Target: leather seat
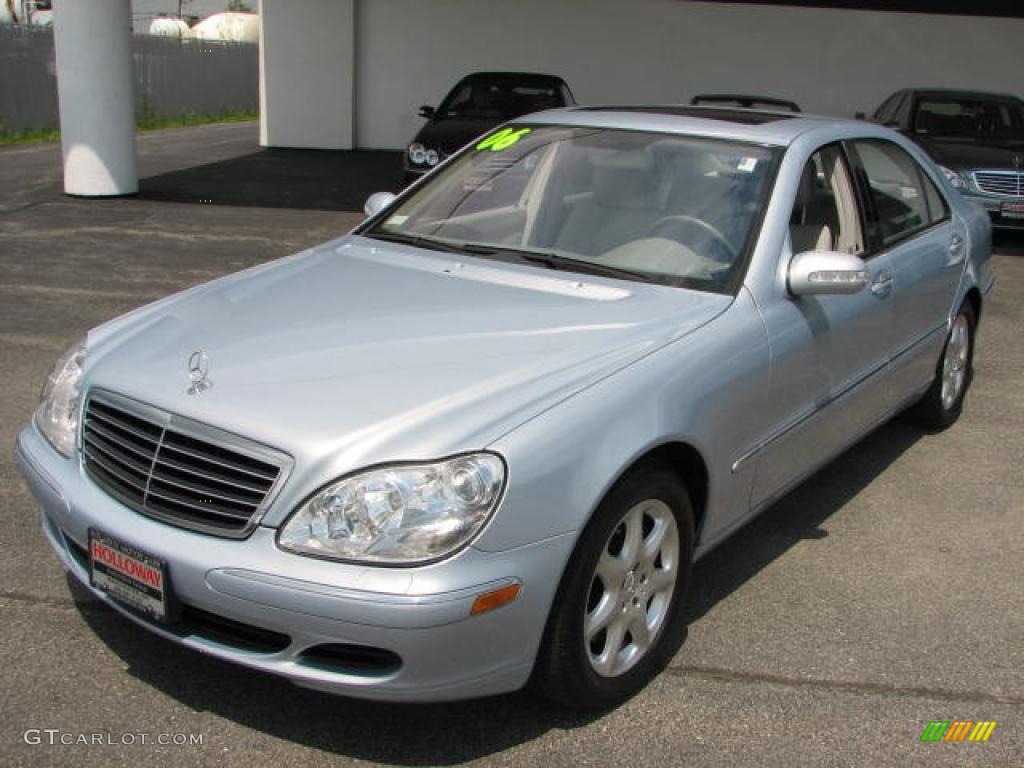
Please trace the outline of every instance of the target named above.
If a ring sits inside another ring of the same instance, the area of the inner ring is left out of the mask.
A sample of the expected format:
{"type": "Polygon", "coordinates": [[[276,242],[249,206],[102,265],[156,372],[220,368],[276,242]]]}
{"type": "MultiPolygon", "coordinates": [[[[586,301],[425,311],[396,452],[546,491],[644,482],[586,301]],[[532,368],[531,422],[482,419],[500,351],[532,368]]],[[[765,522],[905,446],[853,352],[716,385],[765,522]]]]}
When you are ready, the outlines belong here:
{"type": "Polygon", "coordinates": [[[792,249],[794,254],[815,250],[832,251],[835,247],[835,233],[838,228],[835,202],[831,195],[819,187],[816,166],[812,163],[808,163],[803,172],[791,220],[790,231],[792,249]]]}
{"type": "Polygon", "coordinates": [[[574,204],[553,243],[555,248],[580,254],[599,255],[632,240],[644,237],[650,228],[661,216],[655,192],[657,182],[652,156],[643,150],[611,157],[594,159],[592,193],[574,204]]]}

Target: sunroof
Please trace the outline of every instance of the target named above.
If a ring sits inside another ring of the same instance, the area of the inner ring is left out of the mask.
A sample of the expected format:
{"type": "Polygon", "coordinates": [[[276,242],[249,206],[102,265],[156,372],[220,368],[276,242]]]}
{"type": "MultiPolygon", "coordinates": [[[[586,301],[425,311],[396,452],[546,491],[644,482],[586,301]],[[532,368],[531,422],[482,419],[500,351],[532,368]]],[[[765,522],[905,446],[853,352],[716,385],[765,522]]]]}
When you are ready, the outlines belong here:
{"type": "Polygon", "coordinates": [[[611,111],[668,115],[673,116],[696,117],[740,124],[758,125],[800,117],[798,114],[763,112],[753,110],[690,106],[593,106],[577,108],[581,111],[611,111]]]}

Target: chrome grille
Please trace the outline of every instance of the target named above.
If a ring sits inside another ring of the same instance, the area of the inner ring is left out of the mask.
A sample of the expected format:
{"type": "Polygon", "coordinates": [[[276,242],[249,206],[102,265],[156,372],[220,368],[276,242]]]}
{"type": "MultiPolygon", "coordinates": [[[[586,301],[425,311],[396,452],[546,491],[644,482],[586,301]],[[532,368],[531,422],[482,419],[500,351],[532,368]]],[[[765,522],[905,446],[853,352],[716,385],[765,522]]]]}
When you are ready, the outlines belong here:
{"type": "Polygon", "coordinates": [[[138,512],[175,525],[224,536],[241,537],[247,535],[259,520],[280,484],[291,460],[282,454],[244,439],[110,393],[92,392],[85,407],[81,437],[83,466],[93,481],[107,493],[138,512]]]}
{"type": "Polygon", "coordinates": [[[1012,171],[974,171],[974,180],[979,190],[986,193],[1007,196],[1024,197],[1024,173],[1012,171]]]}

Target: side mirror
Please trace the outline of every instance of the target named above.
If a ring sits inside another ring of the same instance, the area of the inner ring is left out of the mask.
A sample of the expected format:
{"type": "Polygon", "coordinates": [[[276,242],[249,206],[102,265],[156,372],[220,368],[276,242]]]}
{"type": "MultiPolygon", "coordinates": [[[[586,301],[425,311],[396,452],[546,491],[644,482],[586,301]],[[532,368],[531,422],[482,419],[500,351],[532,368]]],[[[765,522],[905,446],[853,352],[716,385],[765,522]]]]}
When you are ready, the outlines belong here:
{"type": "Polygon", "coordinates": [[[788,289],[793,296],[842,294],[856,294],[869,284],[871,277],[865,261],[856,256],[837,252],[823,251],[809,251],[794,256],[789,263],[788,272],[788,289]]]}
{"type": "Polygon", "coordinates": [[[422,117],[427,119],[431,119],[436,115],[435,108],[432,106],[424,105],[419,108],[418,114],[422,117]]]}
{"type": "Polygon", "coordinates": [[[376,192],[369,196],[364,205],[364,211],[368,218],[375,216],[390,205],[396,198],[395,194],[388,192],[376,192]]]}

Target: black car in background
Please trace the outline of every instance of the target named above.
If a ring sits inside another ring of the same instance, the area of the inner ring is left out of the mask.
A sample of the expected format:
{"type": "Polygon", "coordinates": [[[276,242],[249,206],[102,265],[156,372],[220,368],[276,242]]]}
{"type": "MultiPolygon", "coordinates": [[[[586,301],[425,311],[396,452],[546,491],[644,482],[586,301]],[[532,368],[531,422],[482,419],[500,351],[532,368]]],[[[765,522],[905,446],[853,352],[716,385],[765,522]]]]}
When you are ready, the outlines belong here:
{"type": "Polygon", "coordinates": [[[937,89],[908,89],[893,93],[875,112],[873,120],[901,131],[919,143],[942,168],[950,182],[964,195],[987,209],[996,227],[1024,227],[1024,101],[1014,96],[983,92],[937,89]]]}
{"type": "Polygon", "coordinates": [[[793,101],[771,97],[741,94],[700,94],[692,98],[691,105],[716,106],[728,106],[752,109],[787,111],[797,113],[801,112],[800,107],[793,101]]]}
{"type": "Polygon", "coordinates": [[[568,85],[559,77],[545,74],[505,72],[481,72],[466,76],[455,85],[438,107],[422,106],[418,113],[428,120],[407,148],[404,160],[405,179],[407,184],[429,170],[476,137],[511,119],[528,113],[576,104],[568,85]]]}

